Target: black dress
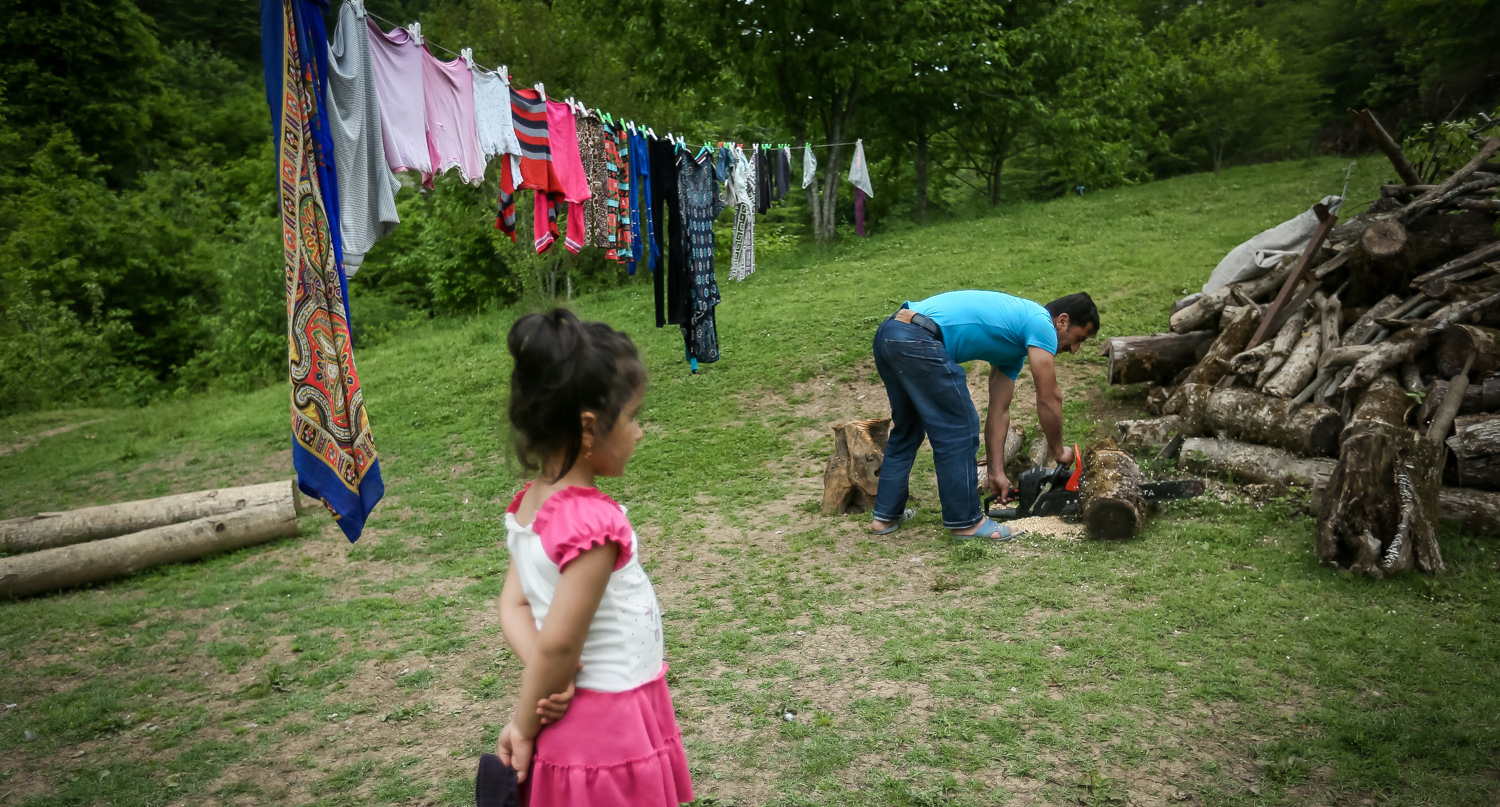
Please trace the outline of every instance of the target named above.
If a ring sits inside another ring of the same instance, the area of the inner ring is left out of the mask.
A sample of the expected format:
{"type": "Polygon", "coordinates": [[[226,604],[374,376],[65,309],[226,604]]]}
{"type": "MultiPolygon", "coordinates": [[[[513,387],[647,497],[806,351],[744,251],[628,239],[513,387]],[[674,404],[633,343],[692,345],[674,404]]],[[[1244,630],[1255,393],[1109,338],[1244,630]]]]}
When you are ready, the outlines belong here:
{"type": "Polygon", "coordinates": [[[675,289],[668,289],[668,275],[674,271],[685,271],[685,259],[681,253],[682,225],[677,184],[678,174],[674,144],[663,140],[651,140],[648,147],[650,164],[651,200],[652,206],[651,217],[657,242],[652,244],[653,287],[657,327],[683,322],[682,312],[685,306],[675,293],[675,289]],[[663,219],[663,204],[668,209],[668,219],[663,219]]]}
{"type": "Polygon", "coordinates": [[[685,151],[678,154],[678,189],[681,217],[686,229],[686,273],[682,279],[685,301],[685,320],[681,323],[687,357],[703,364],[718,361],[719,349],[716,328],[715,309],[720,300],[714,272],[714,246],[713,221],[726,206],[713,154],[705,152],[698,160],[685,151]]]}

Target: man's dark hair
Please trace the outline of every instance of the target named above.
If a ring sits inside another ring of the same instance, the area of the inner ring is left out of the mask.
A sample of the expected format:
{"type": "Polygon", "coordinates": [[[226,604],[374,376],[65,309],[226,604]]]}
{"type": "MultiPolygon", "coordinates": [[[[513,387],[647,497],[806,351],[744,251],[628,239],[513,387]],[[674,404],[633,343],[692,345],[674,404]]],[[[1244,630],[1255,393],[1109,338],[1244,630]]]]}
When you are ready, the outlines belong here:
{"type": "Polygon", "coordinates": [[[1081,292],[1064,296],[1048,303],[1045,307],[1054,321],[1059,315],[1068,314],[1070,326],[1092,326],[1088,333],[1097,334],[1100,325],[1099,312],[1089,294],[1081,292]]]}

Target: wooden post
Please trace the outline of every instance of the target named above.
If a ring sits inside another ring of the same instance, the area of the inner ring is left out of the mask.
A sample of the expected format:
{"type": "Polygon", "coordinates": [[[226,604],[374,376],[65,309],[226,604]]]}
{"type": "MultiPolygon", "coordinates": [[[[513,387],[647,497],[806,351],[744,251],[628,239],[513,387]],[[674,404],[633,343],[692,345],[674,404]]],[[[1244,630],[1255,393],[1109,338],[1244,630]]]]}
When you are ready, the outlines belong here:
{"type": "Polygon", "coordinates": [[[46,512],[33,516],[0,521],[0,553],[10,554],[34,551],[134,533],[157,527],[274,503],[286,500],[300,513],[301,503],[294,479],[257,485],[196,492],[146,500],[85,508],[63,512],[46,512]]]}
{"type": "Polygon", "coordinates": [[[1092,537],[1113,540],[1130,538],[1139,533],[1148,516],[1148,505],[1139,487],[1145,480],[1133,458],[1118,447],[1114,440],[1106,438],[1088,448],[1082,461],[1081,510],[1084,523],[1092,537]]]}
{"type": "Polygon", "coordinates": [[[0,597],[21,597],[106,580],[161,565],[196,559],[209,554],[237,549],[297,534],[296,508],[290,499],[282,499],[273,503],[120,536],[56,548],[0,559],[0,597]]]}

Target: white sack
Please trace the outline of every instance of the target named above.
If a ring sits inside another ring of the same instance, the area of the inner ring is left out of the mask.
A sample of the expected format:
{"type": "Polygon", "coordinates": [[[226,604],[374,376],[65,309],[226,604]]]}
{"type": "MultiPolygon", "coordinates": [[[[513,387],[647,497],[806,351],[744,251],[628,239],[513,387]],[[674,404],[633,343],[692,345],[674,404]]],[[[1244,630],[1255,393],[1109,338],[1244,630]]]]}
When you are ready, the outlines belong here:
{"type": "MultiPolygon", "coordinates": [[[[1318,218],[1311,207],[1301,214],[1277,226],[1262,232],[1230,251],[1216,267],[1202,289],[1205,294],[1210,294],[1236,282],[1258,278],[1274,268],[1281,258],[1288,253],[1301,256],[1318,225],[1318,218]]],[[[1320,201],[1335,214],[1343,201],[1340,196],[1327,196],[1320,201]]]]}

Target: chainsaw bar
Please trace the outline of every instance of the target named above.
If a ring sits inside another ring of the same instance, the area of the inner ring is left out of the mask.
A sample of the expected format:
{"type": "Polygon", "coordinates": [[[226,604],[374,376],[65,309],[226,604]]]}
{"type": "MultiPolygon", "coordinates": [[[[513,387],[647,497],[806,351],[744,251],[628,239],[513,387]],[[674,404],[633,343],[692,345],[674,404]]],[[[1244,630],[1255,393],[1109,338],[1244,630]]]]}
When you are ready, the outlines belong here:
{"type": "MultiPolygon", "coordinates": [[[[1188,499],[1201,495],[1205,489],[1203,480],[1177,480],[1142,484],[1140,489],[1145,499],[1150,502],[1188,499]]],[[[1051,490],[1038,496],[1025,513],[1025,517],[1062,515],[1076,510],[1081,497],[1078,492],[1063,490],[1051,490]]],[[[1021,517],[1017,507],[988,509],[987,514],[991,519],[1006,520],[1021,517]]],[[[993,500],[993,496],[986,500],[986,505],[993,500]]]]}

